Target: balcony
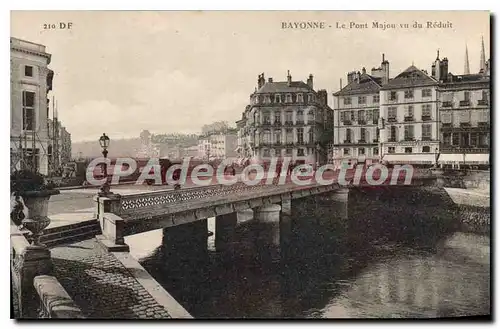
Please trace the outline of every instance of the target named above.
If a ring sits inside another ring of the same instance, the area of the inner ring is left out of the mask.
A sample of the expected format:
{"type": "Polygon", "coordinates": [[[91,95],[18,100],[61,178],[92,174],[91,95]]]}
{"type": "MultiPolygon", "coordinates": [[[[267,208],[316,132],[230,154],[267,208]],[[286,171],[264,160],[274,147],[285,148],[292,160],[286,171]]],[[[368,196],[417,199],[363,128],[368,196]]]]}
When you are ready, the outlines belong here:
{"type": "Polygon", "coordinates": [[[488,100],[478,100],[478,101],[477,105],[480,106],[488,106],[489,104],[488,100]]]}
{"type": "Polygon", "coordinates": [[[358,144],[366,144],[367,143],[365,139],[359,139],[358,142],[358,144]]]}
{"type": "Polygon", "coordinates": [[[471,123],[469,122],[460,122],[460,127],[470,127],[471,125],[471,123]]]}
{"type": "Polygon", "coordinates": [[[296,123],[294,124],[299,125],[304,125],[304,121],[302,120],[296,120],[296,123]]]}
{"type": "Polygon", "coordinates": [[[425,141],[430,141],[433,139],[429,136],[422,136],[422,139],[420,140],[425,141]]]}
{"type": "Polygon", "coordinates": [[[372,124],[378,124],[378,117],[377,119],[373,119],[372,122],[372,124]]]}
{"type": "Polygon", "coordinates": [[[481,128],[489,128],[489,122],[478,122],[478,127],[481,128]]]}
{"type": "Polygon", "coordinates": [[[272,123],[270,121],[266,121],[262,123],[261,126],[267,127],[272,126],[272,123]]]}
{"type": "Polygon", "coordinates": [[[422,115],[422,121],[431,121],[431,119],[432,119],[430,115],[422,115]]]}
{"type": "Polygon", "coordinates": [[[352,141],[350,140],[345,140],[344,139],[343,144],[352,144],[352,141]]]}
{"type": "Polygon", "coordinates": [[[404,141],[413,141],[416,139],[413,137],[409,136],[405,136],[404,141]]]}
{"type": "Polygon", "coordinates": [[[373,139],[373,143],[378,143],[379,141],[379,139],[373,139]]]}
{"type": "Polygon", "coordinates": [[[386,141],[391,142],[397,142],[397,139],[395,138],[388,138],[388,140],[386,141]]]}
{"type": "Polygon", "coordinates": [[[359,119],[358,122],[359,125],[366,125],[366,121],[363,119],[359,119]]]}
{"type": "Polygon", "coordinates": [[[397,102],[398,101],[398,97],[390,97],[389,100],[389,102],[397,102]]]}
{"type": "Polygon", "coordinates": [[[281,120],[275,120],[274,123],[274,125],[281,125],[281,123],[282,125],[281,120]]]}
{"type": "Polygon", "coordinates": [[[463,107],[468,106],[470,106],[470,101],[468,100],[464,100],[459,102],[459,106],[463,107]]]}
{"type": "Polygon", "coordinates": [[[449,108],[453,107],[453,103],[450,101],[446,101],[442,102],[442,107],[449,107],[449,108]]]}
{"type": "Polygon", "coordinates": [[[305,145],[306,143],[302,140],[300,141],[295,142],[296,145],[305,145]]]}
{"type": "Polygon", "coordinates": [[[404,118],[404,122],[410,122],[414,121],[414,117],[412,116],[405,116],[404,118]]]}
{"type": "Polygon", "coordinates": [[[349,120],[344,120],[343,123],[343,125],[352,125],[352,122],[349,120]]]}
{"type": "Polygon", "coordinates": [[[293,125],[293,121],[288,121],[287,119],[284,123],[284,125],[293,125]]]}
{"type": "Polygon", "coordinates": [[[397,118],[395,117],[388,117],[387,121],[390,122],[397,122],[397,118]]]}

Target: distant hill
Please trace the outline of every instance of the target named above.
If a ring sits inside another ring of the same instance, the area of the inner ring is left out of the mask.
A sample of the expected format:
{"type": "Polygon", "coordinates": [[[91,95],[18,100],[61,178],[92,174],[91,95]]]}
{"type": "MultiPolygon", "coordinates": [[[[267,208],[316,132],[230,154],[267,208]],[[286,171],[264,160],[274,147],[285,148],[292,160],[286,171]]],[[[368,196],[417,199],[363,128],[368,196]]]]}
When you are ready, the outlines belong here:
{"type": "MultiPolygon", "coordinates": [[[[141,142],[140,138],[132,138],[128,139],[115,139],[111,140],[108,150],[108,157],[114,158],[117,157],[135,157],[138,151],[140,150],[141,142]]],[[[102,156],[102,150],[100,146],[98,141],[87,141],[83,142],[72,142],[72,155],[75,159],[80,156],[85,157],[97,157],[102,156]]]]}

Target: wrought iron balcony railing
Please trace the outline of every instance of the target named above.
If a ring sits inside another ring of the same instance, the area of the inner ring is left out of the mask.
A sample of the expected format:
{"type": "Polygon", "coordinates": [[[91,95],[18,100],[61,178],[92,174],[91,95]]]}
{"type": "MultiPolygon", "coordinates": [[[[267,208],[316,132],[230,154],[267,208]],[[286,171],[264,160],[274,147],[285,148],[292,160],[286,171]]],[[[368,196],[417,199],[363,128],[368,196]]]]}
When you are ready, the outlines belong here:
{"type": "Polygon", "coordinates": [[[459,102],[459,106],[470,106],[470,101],[468,100],[464,100],[459,102]]]}
{"type": "Polygon", "coordinates": [[[431,120],[431,116],[429,115],[422,115],[422,121],[429,121],[431,120]]]}

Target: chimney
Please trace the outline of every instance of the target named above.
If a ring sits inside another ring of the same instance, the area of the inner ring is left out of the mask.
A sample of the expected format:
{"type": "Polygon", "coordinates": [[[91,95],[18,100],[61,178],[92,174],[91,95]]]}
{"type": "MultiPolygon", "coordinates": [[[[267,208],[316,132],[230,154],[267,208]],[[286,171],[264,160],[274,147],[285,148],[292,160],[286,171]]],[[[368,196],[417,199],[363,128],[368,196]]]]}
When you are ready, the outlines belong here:
{"type": "Polygon", "coordinates": [[[313,88],[313,76],[314,75],[310,74],[308,79],[307,80],[307,84],[312,90],[313,88]]]}
{"type": "Polygon", "coordinates": [[[328,95],[326,90],[323,89],[318,91],[318,99],[320,104],[326,106],[327,104],[327,99],[328,95]]]}
{"type": "Polygon", "coordinates": [[[440,81],[446,81],[448,74],[448,60],[446,57],[441,61],[440,66],[440,81]]]}
{"type": "Polygon", "coordinates": [[[273,78],[271,77],[267,79],[269,80],[268,81],[269,83],[273,83],[273,78]]]}
{"type": "Polygon", "coordinates": [[[292,76],[290,74],[290,70],[288,70],[286,78],[288,83],[288,86],[291,86],[292,84],[292,76]]]}
{"type": "Polygon", "coordinates": [[[358,84],[360,81],[360,75],[361,75],[359,71],[357,71],[356,76],[356,80],[358,84]]]}
{"type": "Polygon", "coordinates": [[[388,83],[389,81],[390,68],[389,63],[390,62],[385,59],[385,54],[382,54],[382,62],[381,66],[382,70],[382,85],[384,85],[388,83]]]}
{"type": "Polygon", "coordinates": [[[347,77],[347,82],[348,80],[347,84],[349,84],[353,81],[355,76],[355,72],[353,70],[352,72],[348,72],[347,77]]]}
{"type": "Polygon", "coordinates": [[[364,66],[362,69],[362,74],[366,74],[366,70],[364,66]]]}

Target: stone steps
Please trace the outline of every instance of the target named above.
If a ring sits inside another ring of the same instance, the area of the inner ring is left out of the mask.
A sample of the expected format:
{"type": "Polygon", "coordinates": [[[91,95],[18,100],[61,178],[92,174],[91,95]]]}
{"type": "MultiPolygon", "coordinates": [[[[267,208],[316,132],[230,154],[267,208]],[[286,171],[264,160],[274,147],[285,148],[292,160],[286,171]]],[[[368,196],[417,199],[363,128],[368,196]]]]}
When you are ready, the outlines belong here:
{"type": "Polygon", "coordinates": [[[44,231],[44,235],[40,238],[40,242],[50,247],[68,243],[73,243],[81,241],[95,237],[97,235],[102,234],[99,223],[95,219],[86,221],[69,225],[51,228],[44,231]]]}

